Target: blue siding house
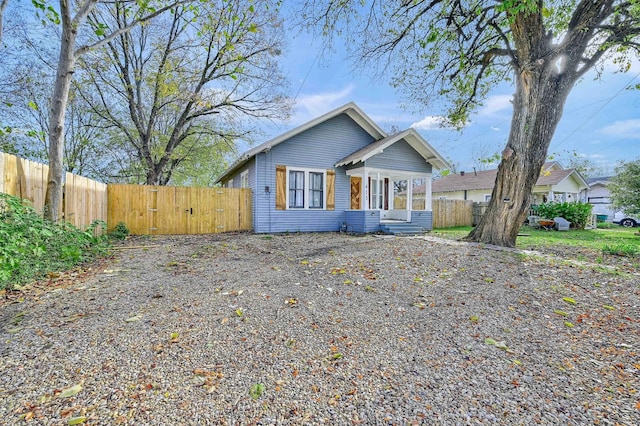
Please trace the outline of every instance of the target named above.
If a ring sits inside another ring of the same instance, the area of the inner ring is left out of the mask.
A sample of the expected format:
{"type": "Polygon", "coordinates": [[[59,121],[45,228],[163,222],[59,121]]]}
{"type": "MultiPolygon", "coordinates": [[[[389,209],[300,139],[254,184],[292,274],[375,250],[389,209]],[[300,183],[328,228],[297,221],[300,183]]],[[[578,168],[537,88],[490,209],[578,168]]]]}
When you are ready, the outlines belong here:
{"type": "Polygon", "coordinates": [[[399,230],[428,230],[432,229],[431,190],[413,196],[413,188],[421,187],[430,189],[432,170],[447,168],[447,163],[413,128],[389,136],[354,103],[349,103],[291,130],[244,153],[217,181],[225,186],[239,188],[252,188],[253,200],[252,206],[253,230],[257,233],[329,231],[344,231],[360,233],[399,230]]]}

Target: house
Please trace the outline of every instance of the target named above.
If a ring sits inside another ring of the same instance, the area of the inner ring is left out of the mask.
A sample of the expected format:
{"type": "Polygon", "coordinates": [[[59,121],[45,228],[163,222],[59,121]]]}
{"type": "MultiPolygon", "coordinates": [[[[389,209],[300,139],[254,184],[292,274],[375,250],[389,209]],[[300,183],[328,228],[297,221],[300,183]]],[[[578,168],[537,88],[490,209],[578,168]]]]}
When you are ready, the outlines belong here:
{"type": "Polygon", "coordinates": [[[411,200],[407,203],[394,203],[397,194],[408,187],[412,189],[419,185],[431,186],[432,171],[449,167],[446,161],[412,128],[389,136],[354,103],[349,103],[297,127],[246,152],[221,175],[218,182],[228,187],[252,189],[252,209],[253,231],[258,233],[325,231],[342,230],[359,233],[384,231],[391,232],[392,225],[412,226],[414,230],[428,230],[432,228],[431,196],[420,210],[413,210],[411,200]]]}
{"type": "MultiPolygon", "coordinates": [[[[550,201],[563,202],[584,201],[586,196],[587,183],[575,169],[563,169],[557,161],[544,163],[540,176],[533,189],[533,197],[532,204],[538,204],[550,201]]],[[[463,172],[448,175],[433,181],[432,188],[432,196],[437,199],[448,199],[471,200],[475,202],[482,202],[489,201],[495,182],[497,174],[497,169],[477,171],[467,173],[463,172]]]]}
{"type": "Polygon", "coordinates": [[[613,220],[616,212],[612,209],[610,197],[610,193],[608,186],[611,176],[599,177],[586,179],[589,186],[586,193],[586,201],[593,205],[592,213],[601,216],[607,216],[607,220],[613,220]]]}

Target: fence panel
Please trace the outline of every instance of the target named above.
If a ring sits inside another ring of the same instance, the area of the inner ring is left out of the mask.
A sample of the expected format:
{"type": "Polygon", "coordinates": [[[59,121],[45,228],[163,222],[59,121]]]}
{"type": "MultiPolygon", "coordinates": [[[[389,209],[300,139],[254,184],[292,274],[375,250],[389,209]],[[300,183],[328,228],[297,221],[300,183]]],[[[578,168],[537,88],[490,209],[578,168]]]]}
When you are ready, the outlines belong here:
{"type": "Polygon", "coordinates": [[[251,191],[247,189],[213,188],[199,188],[129,185],[115,185],[108,185],[108,228],[112,229],[120,222],[124,222],[133,235],[156,234],[160,235],[183,234],[202,234],[246,230],[251,230],[251,191]]]}
{"type": "Polygon", "coordinates": [[[458,226],[471,226],[473,222],[473,202],[468,200],[432,200],[433,222],[433,228],[442,228],[458,226]]]}
{"type": "MultiPolygon", "coordinates": [[[[13,155],[0,152],[0,191],[20,198],[29,200],[36,211],[42,213],[44,209],[44,202],[47,188],[48,166],[43,164],[20,158],[13,155]]],[[[66,173],[65,178],[63,205],[63,216],[66,221],[80,228],[84,228],[96,220],[107,220],[107,185],[78,175],[66,173]]]]}
{"type": "Polygon", "coordinates": [[[475,202],[473,205],[473,224],[474,226],[478,224],[480,220],[485,213],[488,207],[489,203],[490,202],[475,202]]]}
{"type": "Polygon", "coordinates": [[[107,221],[107,185],[103,183],[77,175],[66,173],[65,180],[64,203],[64,214],[65,220],[79,227],[85,227],[96,220],[107,221]]]}
{"type": "Polygon", "coordinates": [[[0,192],[5,193],[31,201],[33,207],[39,212],[43,211],[47,177],[48,171],[48,166],[17,157],[6,153],[0,153],[0,172],[2,173],[0,181],[0,192]]]}

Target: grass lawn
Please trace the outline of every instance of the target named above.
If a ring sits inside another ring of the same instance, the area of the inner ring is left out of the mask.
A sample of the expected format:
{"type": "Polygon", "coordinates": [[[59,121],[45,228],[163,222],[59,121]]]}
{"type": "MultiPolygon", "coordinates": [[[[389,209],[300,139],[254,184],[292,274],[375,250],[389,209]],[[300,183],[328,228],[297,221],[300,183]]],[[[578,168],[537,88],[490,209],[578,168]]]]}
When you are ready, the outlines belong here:
{"type": "MultiPolygon", "coordinates": [[[[604,254],[615,254],[632,257],[640,257],[640,236],[635,235],[639,228],[612,227],[605,229],[558,231],[548,231],[535,229],[525,226],[521,230],[521,234],[526,234],[517,238],[516,247],[522,249],[534,250],[544,248],[569,246],[585,248],[600,251],[604,254]]],[[[458,239],[462,238],[470,232],[473,227],[454,227],[452,228],[440,228],[432,230],[432,235],[445,238],[458,239]]]]}

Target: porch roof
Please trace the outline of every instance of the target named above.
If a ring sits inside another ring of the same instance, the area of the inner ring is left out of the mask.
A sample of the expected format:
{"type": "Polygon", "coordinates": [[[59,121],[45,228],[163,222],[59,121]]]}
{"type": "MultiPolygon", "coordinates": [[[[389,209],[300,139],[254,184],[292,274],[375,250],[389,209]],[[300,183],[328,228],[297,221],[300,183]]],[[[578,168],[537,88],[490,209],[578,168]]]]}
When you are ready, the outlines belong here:
{"type": "Polygon", "coordinates": [[[370,158],[383,152],[388,147],[402,140],[406,142],[428,162],[436,169],[441,170],[451,167],[446,160],[438,154],[436,150],[414,129],[411,128],[386,137],[370,144],[361,149],[338,161],[334,167],[339,167],[365,161],[370,158]]]}

